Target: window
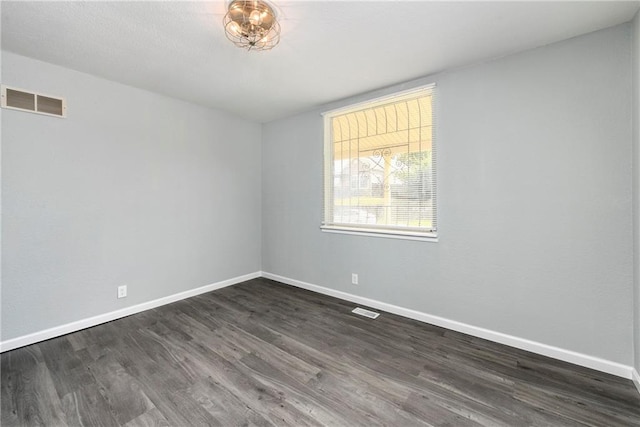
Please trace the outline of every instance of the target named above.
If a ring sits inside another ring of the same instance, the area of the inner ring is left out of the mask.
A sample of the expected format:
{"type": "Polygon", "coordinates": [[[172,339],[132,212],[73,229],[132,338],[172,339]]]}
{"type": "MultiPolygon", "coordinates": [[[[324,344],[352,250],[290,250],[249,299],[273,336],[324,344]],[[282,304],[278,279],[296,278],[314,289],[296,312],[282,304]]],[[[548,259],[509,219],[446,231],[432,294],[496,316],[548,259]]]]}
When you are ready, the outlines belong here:
{"type": "Polygon", "coordinates": [[[324,214],[322,227],[323,231],[346,232],[421,239],[433,239],[437,238],[436,193],[436,163],[433,122],[434,84],[416,89],[325,113],[324,214]]]}

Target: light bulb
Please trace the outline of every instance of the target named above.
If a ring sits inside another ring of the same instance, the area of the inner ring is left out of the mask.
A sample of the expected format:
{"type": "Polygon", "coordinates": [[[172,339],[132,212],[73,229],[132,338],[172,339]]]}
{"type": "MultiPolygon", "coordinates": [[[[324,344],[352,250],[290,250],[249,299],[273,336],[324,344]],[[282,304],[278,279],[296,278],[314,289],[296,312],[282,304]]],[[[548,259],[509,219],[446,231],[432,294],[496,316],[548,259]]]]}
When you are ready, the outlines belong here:
{"type": "Polygon", "coordinates": [[[230,24],[230,29],[234,34],[239,35],[240,33],[240,26],[237,22],[233,21],[230,24]]]}
{"type": "Polygon", "coordinates": [[[250,13],[249,18],[249,20],[251,24],[255,25],[259,25],[261,23],[262,19],[262,17],[260,11],[256,10],[254,10],[250,13]]]}

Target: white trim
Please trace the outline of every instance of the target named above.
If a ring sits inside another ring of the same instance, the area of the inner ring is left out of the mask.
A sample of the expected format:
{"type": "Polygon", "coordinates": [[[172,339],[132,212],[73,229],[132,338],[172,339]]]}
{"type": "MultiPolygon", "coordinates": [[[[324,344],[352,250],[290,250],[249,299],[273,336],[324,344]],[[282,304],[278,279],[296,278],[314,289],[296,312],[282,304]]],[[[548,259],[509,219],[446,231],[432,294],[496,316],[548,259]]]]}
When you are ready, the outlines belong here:
{"type": "Polygon", "coordinates": [[[62,325],[27,335],[0,342],[0,353],[77,331],[178,301],[256,278],[263,277],[293,286],[356,303],[463,333],[547,356],[632,380],[640,393],[640,375],[633,367],[607,360],[525,339],[482,328],[367,298],[266,272],[258,271],[164,297],[129,307],[62,325]]]}
{"type": "Polygon", "coordinates": [[[431,233],[405,232],[391,229],[381,230],[362,228],[361,229],[353,227],[333,226],[321,226],[321,231],[329,233],[355,235],[386,238],[432,242],[438,242],[438,238],[435,234],[431,233]]]}
{"type": "MultiPolygon", "coordinates": [[[[388,312],[412,319],[442,327],[492,341],[571,363],[628,379],[632,379],[633,368],[619,363],[557,347],[521,338],[437,316],[359,296],[270,273],[262,272],[263,277],[294,286],[388,312]]],[[[634,382],[640,379],[635,372],[634,382]]]]}
{"type": "Polygon", "coordinates": [[[638,392],[640,393],[640,375],[636,369],[632,369],[632,379],[635,386],[638,392]]]}
{"type": "Polygon", "coordinates": [[[148,310],[181,300],[239,283],[260,277],[262,272],[258,271],[189,290],[121,309],[65,324],[5,341],[0,342],[0,353],[77,331],[148,310]]]}
{"type": "Polygon", "coordinates": [[[338,108],[327,111],[321,113],[322,116],[332,116],[346,114],[350,112],[358,111],[363,109],[363,107],[370,108],[374,108],[389,102],[391,100],[401,100],[411,98],[421,92],[433,92],[436,86],[435,82],[423,85],[414,88],[392,93],[375,98],[373,98],[338,108]]]}

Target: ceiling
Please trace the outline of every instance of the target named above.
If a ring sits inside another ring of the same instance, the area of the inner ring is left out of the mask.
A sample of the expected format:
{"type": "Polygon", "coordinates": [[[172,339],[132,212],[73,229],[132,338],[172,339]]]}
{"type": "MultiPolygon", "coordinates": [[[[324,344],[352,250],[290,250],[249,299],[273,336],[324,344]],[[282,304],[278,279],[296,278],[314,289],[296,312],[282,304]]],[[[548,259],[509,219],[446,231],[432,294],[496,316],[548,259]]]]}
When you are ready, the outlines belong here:
{"type": "Polygon", "coordinates": [[[1,2],[2,48],[23,55],[239,115],[248,119],[265,122],[307,110],[332,101],[435,73],[547,44],[629,21],[640,7],[640,2],[596,1],[545,2],[327,1],[274,1],[282,29],[281,43],[269,52],[250,52],[239,49],[226,39],[221,22],[225,12],[226,2],[9,2],[1,2]]]}

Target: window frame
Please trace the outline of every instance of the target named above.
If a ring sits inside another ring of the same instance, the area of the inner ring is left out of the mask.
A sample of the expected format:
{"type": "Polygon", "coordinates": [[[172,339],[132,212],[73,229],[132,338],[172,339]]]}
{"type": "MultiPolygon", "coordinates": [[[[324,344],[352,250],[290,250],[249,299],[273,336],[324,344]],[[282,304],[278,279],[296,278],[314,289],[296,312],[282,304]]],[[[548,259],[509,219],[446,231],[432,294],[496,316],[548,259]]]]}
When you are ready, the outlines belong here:
{"type": "Polygon", "coordinates": [[[437,242],[439,237],[438,226],[438,213],[437,160],[436,121],[437,101],[436,82],[407,90],[399,91],[383,96],[366,100],[335,109],[323,112],[324,131],[323,140],[324,146],[323,169],[323,214],[320,229],[324,232],[365,236],[437,242]],[[336,207],[332,205],[335,189],[334,174],[335,162],[333,150],[334,146],[331,121],[334,117],[347,114],[367,108],[371,109],[429,91],[432,98],[431,136],[432,142],[431,154],[432,158],[432,185],[433,191],[432,200],[434,212],[433,216],[436,225],[433,230],[426,231],[424,228],[396,227],[389,225],[375,225],[371,224],[355,225],[334,224],[327,221],[336,207]]]}

